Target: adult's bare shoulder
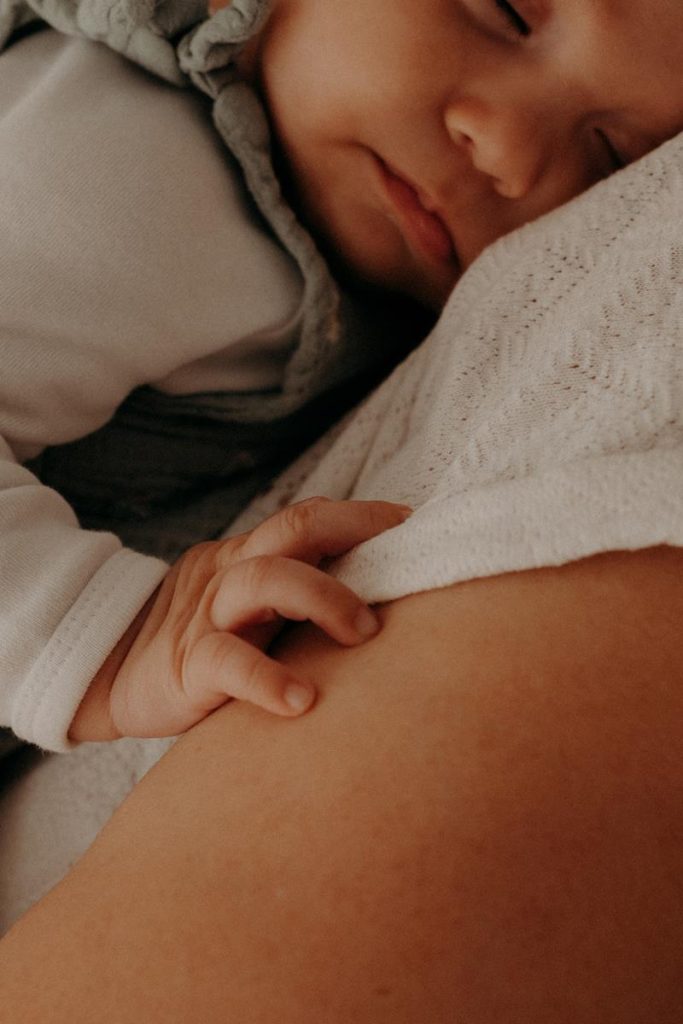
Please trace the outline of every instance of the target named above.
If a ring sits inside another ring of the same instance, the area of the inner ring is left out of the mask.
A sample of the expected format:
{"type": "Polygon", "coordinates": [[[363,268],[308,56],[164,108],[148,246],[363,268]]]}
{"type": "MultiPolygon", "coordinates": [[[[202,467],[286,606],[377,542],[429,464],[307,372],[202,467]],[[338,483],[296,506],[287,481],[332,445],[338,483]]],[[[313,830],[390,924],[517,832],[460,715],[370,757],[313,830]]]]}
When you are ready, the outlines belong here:
{"type": "Polygon", "coordinates": [[[72,1020],[75,1014],[127,1021],[170,1019],[176,1022],[242,1020],[270,1024],[404,1024],[466,1021],[470,1024],[639,1024],[644,1019],[666,1024],[682,1019],[682,910],[683,671],[680,639],[683,551],[660,548],[636,553],[612,553],[562,567],[479,580],[399,600],[383,610],[384,630],[364,647],[341,650],[306,628],[282,642],[281,657],[318,678],[320,705],[301,719],[283,722],[247,706],[226,707],[189,732],[140,784],[71,875],[0,943],[1,1020],[72,1020]]]}
{"type": "Polygon", "coordinates": [[[301,631],[284,641],[280,657],[305,669],[324,667],[323,677],[361,670],[371,672],[381,662],[394,673],[438,676],[452,686],[468,677],[472,683],[495,678],[523,684],[524,680],[562,678],[604,679],[606,669],[616,678],[625,672],[632,683],[640,671],[650,678],[657,665],[668,675],[682,680],[683,549],[664,546],[631,552],[609,552],[563,565],[478,579],[412,595],[393,602],[382,609],[384,629],[370,645],[343,652],[324,639],[301,631]]]}

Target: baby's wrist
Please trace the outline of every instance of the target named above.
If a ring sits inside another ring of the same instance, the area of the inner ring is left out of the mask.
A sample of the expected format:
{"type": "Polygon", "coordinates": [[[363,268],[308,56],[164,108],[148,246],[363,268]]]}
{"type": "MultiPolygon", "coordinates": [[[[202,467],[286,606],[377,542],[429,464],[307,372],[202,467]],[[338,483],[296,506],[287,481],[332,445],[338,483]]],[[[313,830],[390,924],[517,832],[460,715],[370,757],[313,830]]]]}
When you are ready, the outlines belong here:
{"type": "Polygon", "coordinates": [[[75,714],[68,732],[68,739],[73,742],[104,742],[120,739],[123,735],[116,726],[111,711],[111,693],[114,682],[122,665],[131,649],[147,617],[154,595],[144,606],[101,666],[87,690],[75,714]]]}
{"type": "Polygon", "coordinates": [[[109,679],[109,673],[103,671],[106,664],[91,683],[79,705],[68,732],[68,739],[73,742],[105,742],[121,738],[121,735],[115,727],[110,710],[110,696],[113,677],[109,679]]]}

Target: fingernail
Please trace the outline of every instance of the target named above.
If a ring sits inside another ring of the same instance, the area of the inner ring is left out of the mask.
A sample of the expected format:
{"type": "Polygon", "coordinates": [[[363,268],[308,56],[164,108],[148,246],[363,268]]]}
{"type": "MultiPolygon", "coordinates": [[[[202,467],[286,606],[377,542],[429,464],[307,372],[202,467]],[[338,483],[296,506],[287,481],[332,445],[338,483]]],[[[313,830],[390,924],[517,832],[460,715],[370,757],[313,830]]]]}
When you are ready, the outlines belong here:
{"type": "Polygon", "coordinates": [[[287,685],[284,691],[284,700],[291,709],[297,712],[302,712],[308,708],[312,703],[314,698],[314,693],[310,688],[298,683],[292,683],[287,685]]]}
{"type": "Polygon", "coordinates": [[[405,518],[406,518],[412,515],[414,510],[410,506],[399,504],[397,507],[403,514],[405,518]]]}
{"type": "Polygon", "coordinates": [[[359,635],[364,639],[368,639],[377,634],[380,628],[380,623],[376,616],[368,608],[364,607],[358,613],[354,621],[354,625],[359,635]]]}

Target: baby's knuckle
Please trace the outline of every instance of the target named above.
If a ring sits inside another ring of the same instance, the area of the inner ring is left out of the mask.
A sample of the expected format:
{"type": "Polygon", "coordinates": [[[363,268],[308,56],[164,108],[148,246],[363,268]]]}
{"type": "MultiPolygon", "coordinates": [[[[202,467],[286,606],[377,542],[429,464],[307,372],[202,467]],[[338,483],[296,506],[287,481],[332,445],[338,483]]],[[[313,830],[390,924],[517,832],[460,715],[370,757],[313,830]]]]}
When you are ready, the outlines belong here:
{"type": "Polygon", "coordinates": [[[195,699],[206,691],[207,686],[213,691],[217,688],[227,690],[226,683],[240,672],[241,667],[236,647],[231,636],[215,634],[205,638],[195,649],[185,667],[183,691],[187,698],[195,699]]]}
{"type": "Polygon", "coordinates": [[[302,502],[289,506],[281,512],[282,524],[286,533],[293,536],[299,540],[307,540],[319,522],[321,508],[327,503],[325,499],[319,498],[312,498],[302,502]]]}
{"type": "Polygon", "coordinates": [[[360,528],[365,530],[369,538],[381,533],[389,527],[396,525],[396,519],[391,506],[385,502],[353,502],[348,504],[353,506],[353,513],[360,528]]]}
{"type": "Polygon", "coordinates": [[[358,505],[358,512],[366,527],[368,534],[374,535],[382,532],[388,528],[388,526],[393,525],[391,519],[388,515],[387,505],[372,502],[368,502],[358,505]]]}
{"type": "Polygon", "coordinates": [[[217,550],[220,544],[214,541],[205,541],[194,545],[187,550],[183,556],[190,564],[203,563],[214,558],[217,550]]]}
{"type": "Polygon", "coordinates": [[[236,647],[229,637],[221,643],[216,643],[212,652],[212,669],[215,673],[216,679],[224,681],[230,679],[236,672],[240,671],[239,661],[236,647]]]}
{"type": "Polygon", "coordinates": [[[339,599],[340,596],[345,597],[344,590],[334,579],[329,576],[322,570],[316,569],[312,569],[306,579],[306,589],[309,600],[316,604],[332,604],[339,599]]]}
{"type": "Polygon", "coordinates": [[[200,543],[189,548],[183,555],[180,562],[181,574],[190,584],[195,584],[210,577],[215,572],[217,552],[220,545],[210,541],[200,543]]]}
{"type": "Polygon", "coordinates": [[[245,560],[240,565],[243,583],[247,589],[257,593],[269,589],[272,583],[277,580],[280,573],[280,562],[275,556],[259,555],[245,560]]]}
{"type": "Polygon", "coordinates": [[[216,542],[217,548],[216,556],[217,564],[223,567],[234,563],[242,558],[244,549],[249,541],[251,534],[252,533],[248,532],[216,542]]]}
{"type": "Polygon", "coordinates": [[[242,683],[245,695],[252,699],[262,696],[270,696],[277,683],[277,665],[266,656],[258,654],[242,669],[242,683]]]}

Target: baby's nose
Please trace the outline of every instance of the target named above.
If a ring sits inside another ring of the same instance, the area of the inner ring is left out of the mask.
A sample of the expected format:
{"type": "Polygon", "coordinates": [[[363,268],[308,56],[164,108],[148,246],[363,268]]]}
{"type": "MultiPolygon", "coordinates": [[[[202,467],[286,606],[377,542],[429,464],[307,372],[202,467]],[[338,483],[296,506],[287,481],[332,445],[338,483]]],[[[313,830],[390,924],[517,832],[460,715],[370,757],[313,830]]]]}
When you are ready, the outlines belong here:
{"type": "Polygon", "coordinates": [[[543,128],[530,112],[501,107],[494,108],[482,102],[471,99],[461,99],[447,106],[444,118],[447,131],[453,142],[466,152],[474,169],[489,179],[498,194],[508,199],[522,199],[530,193],[541,177],[547,160],[543,128]]]}

